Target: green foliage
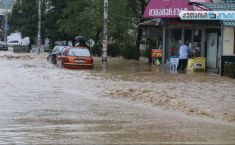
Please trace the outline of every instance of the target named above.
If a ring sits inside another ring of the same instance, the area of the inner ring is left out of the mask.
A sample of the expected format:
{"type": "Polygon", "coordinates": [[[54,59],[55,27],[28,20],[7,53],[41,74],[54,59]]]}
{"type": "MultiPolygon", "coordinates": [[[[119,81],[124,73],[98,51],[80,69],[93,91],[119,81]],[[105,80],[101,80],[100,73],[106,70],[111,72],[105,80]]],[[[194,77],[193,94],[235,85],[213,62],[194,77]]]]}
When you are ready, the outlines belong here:
{"type": "Polygon", "coordinates": [[[95,56],[101,56],[102,52],[101,51],[101,46],[97,45],[94,45],[91,50],[91,53],[95,56]]]}
{"type": "Polygon", "coordinates": [[[121,54],[124,58],[129,59],[134,59],[135,53],[135,48],[133,44],[127,43],[121,50],[121,54]]]}
{"type": "MultiPolygon", "coordinates": [[[[92,52],[96,55],[101,55],[101,44],[103,37],[102,30],[103,32],[103,0],[43,0],[42,21],[42,36],[43,38],[47,37],[53,41],[52,44],[57,40],[73,41],[75,36],[80,35],[86,36],[88,39],[92,39],[95,43],[92,52]]],[[[134,58],[132,54],[135,54],[139,44],[135,44],[141,39],[141,35],[138,34],[142,32],[138,28],[138,24],[141,20],[143,12],[143,9],[146,3],[146,0],[109,0],[109,36],[110,44],[108,50],[108,55],[115,56],[120,54],[127,58],[134,58]]],[[[14,7],[10,20],[11,32],[15,31],[19,31],[25,36],[30,36],[30,38],[36,38],[37,30],[37,22],[38,18],[37,9],[37,0],[22,0],[22,4],[17,3],[14,7]]]]}
{"type": "Polygon", "coordinates": [[[9,18],[10,28],[10,32],[14,32],[17,31],[21,32],[23,36],[27,36],[36,37],[37,31],[37,9],[36,0],[23,0],[23,2],[22,4],[18,3],[15,5],[14,6],[12,13],[12,14],[9,18]]]}
{"type": "Polygon", "coordinates": [[[115,44],[110,44],[108,48],[108,55],[113,57],[121,55],[120,54],[120,50],[119,45],[114,43],[115,44]]]}

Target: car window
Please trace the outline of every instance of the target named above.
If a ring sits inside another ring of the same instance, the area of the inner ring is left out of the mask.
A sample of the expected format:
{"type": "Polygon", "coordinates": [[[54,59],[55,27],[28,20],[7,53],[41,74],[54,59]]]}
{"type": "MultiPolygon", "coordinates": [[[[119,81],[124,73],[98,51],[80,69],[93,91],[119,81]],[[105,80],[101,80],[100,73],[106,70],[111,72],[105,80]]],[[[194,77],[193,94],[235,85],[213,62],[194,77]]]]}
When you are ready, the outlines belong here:
{"type": "Polygon", "coordinates": [[[9,43],[19,43],[19,41],[15,40],[13,41],[9,41],[9,43]]]}
{"type": "Polygon", "coordinates": [[[52,52],[53,53],[57,53],[58,51],[58,47],[55,47],[52,52]]]}
{"type": "Polygon", "coordinates": [[[90,53],[88,49],[76,48],[71,48],[68,53],[69,56],[80,56],[85,57],[90,56],[90,53]]]}
{"type": "Polygon", "coordinates": [[[58,52],[61,53],[64,51],[65,47],[58,47],[58,52]]]}
{"type": "Polygon", "coordinates": [[[63,46],[57,46],[53,49],[52,53],[57,54],[62,53],[65,47],[63,46]]]}

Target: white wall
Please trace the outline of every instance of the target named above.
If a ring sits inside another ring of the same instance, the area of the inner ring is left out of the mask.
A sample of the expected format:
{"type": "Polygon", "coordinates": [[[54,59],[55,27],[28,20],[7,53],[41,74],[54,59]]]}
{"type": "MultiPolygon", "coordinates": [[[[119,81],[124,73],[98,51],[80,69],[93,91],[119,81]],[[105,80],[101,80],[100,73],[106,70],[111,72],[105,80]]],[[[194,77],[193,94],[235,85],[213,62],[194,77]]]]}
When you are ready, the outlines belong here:
{"type": "Polygon", "coordinates": [[[224,28],[223,37],[223,55],[234,55],[234,28],[232,27],[226,27],[224,28]]]}
{"type": "Polygon", "coordinates": [[[21,34],[22,33],[11,33],[7,38],[8,41],[16,40],[20,41],[22,39],[21,34]]]}

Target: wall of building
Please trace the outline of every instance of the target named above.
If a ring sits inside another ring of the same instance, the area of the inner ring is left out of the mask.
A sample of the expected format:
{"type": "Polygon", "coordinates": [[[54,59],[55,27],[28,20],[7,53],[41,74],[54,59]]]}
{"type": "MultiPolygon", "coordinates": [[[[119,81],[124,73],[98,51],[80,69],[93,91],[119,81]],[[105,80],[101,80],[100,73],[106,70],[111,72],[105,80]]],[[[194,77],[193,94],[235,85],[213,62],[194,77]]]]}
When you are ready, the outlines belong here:
{"type": "Polygon", "coordinates": [[[234,28],[232,27],[225,27],[223,31],[224,31],[223,34],[223,55],[234,55],[234,28]]]}

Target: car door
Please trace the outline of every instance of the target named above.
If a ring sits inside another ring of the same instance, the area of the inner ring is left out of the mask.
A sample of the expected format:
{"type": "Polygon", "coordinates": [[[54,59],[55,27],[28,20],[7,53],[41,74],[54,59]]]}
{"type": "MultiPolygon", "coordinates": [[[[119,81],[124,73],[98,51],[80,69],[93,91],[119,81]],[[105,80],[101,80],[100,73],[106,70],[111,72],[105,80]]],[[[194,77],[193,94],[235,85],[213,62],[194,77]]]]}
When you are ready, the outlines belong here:
{"type": "Polygon", "coordinates": [[[69,49],[64,49],[64,51],[59,54],[61,55],[58,55],[56,59],[57,61],[57,66],[61,68],[63,67],[63,63],[64,63],[66,59],[67,61],[67,57],[69,49]]]}

